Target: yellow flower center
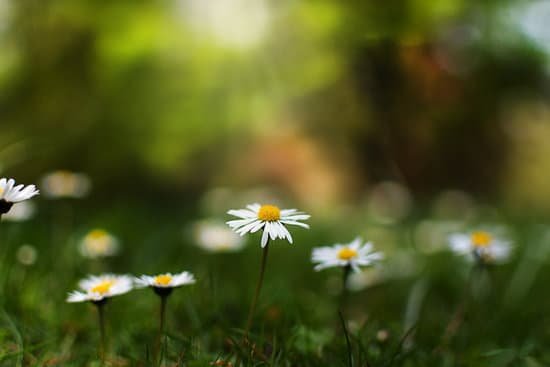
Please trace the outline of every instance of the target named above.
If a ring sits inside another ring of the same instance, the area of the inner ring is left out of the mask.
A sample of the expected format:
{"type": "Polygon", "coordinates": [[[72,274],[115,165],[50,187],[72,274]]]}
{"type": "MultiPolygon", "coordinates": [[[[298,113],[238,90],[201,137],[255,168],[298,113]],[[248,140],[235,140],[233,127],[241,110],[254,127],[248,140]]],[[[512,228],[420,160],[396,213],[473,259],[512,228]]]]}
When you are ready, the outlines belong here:
{"type": "Polygon", "coordinates": [[[357,256],[357,251],[353,249],[346,247],[343,248],[339,250],[337,255],[340,260],[349,260],[357,256]]]}
{"type": "Polygon", "coordinates": [[[280,213],[280,209],[276,206],[272,205],[262,205],[258,212],[258,219],[262,220],[263,221],[278,221],[281,217],[280,213]]]}
{"type": "Polygon", "coordinates": [[[486,247],[490,244],[492,240],[492,236],[488,233],[483,231],[477,231],[471,234],[471,241],[474,247],[486,247]]]}
{"type": "Polygon", "coordinates": [[[102,295],[103,295],[109,292],[110,288],[113,286],[115,282],[112,280],[105,280],[95,286],[91,289],[92,292],[101,294],[102,295]]]}
{"type": "Polygon", "coordinates": [[[4,191],[4,188],[0,187],[0,195],[2,195],[4,191]]]}
{"type": "Polygon", "coordinates": [[[168,274],[163,274],[165,275],[159,275],[155,277],[155,282],[156,284],[164,286],[169,285],[172,279],[172,276],[168,274]]]}
{"type": "Polygon", "coordinates": [[[99,229],[94,229],[88,233],[88,237],[92,239],[97,239],[102,238],[108,235],[108,234],[105,230],[99,229]]]}

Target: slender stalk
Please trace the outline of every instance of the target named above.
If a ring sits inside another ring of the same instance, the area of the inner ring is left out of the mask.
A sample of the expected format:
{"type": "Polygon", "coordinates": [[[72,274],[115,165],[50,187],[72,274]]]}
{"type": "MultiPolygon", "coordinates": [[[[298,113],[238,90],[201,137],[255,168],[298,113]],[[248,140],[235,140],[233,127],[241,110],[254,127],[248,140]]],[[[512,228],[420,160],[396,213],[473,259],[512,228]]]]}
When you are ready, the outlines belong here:
{"type": "Polygon", "coordinates": [[[257,302],[258,301],[262,286],[266,267],[269,247],[269,239],[267,243],[263,250],[261,265],[260,272],[255,292],[250,308],[247,322],[244,337],[244,341],[247,342],[252,323],[256,308],[257,302]]]}
{"type": "Polygon", "coordinates": [[[342,279],[342,288],[340,296],[340,300],[339,304],[338,313],[339,318],[346,341],[347,350],[348,354],[348,365],[349,367],[353,366],[353,360],[351,344],[349,337],[349,334],[347,329],[345,320],[343,316],[343,311],[346,307],[347,299],[348,295],[347,284],[348,279],[352,269],[350,265],[348,265],[343,268],[342,279]]]}
{"type": "Polygon", "coordinates": [[[350,265],[348,265],[343,268],[342,284],[342,288],[340,298],[340,309],[344,309],[346,306],[348,295],[347,282],[352,269],[350,265]]]}
{"type": "Polygon", "coordinates": [[[346,323],[341,311],[339,309],[338,313],[341,323],[345,337],[348,355],[348,367],[353,367],[353,360],[352,349],[348,331],[347,328],[346,323]]]}
{"type": "Polygon", "coordinates": [[[485,266],[483,262],[479,259],[470,271],[467,283],[463,291],[462,301],[460,302],[447,325],[441,338],[439,345],[434,350],[434,352],[440,352],[447,346],[462,326],[468,306],[471,301],[474,286],[485,266]]]}
{"type": "Polygon", "coordinates": [[[163,340],[165,325],[165,318],[167,301],[169,295],[165,294],[160,296],[160,301],[161,299],[160,307],[159,330],[157,345],[157,358],[159,367],[162,363],[163,355],[162,350],[163,344],[163,340]]]}
{"type": "Polygon", "coordinates": [[[100,301],[100,302],[95,303],[97,307],[98,313],[100,333],[100,339],[99,354],[102,366],[106,365],[105,364],[107,349],[106,339],[105,320],[105,314],[104,307],[105,303],[100,301]]]}

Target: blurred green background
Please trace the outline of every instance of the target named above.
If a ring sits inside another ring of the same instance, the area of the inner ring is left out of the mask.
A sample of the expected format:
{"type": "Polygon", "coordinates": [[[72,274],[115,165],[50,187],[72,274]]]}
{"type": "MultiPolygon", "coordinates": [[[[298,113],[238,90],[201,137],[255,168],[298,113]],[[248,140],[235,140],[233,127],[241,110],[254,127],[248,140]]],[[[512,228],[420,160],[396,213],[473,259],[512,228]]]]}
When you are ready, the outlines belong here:
{"type": "Polygon", "coordinates": [[[90,174],[97,194],[144,195],[202,192],[213,186],[277,185],[304,202],[314,193],[317,205],[356,199],[373,181],[398,180],[422,198],[447,188],[463,189],[502,202],[550,211],[549,159],[546,138],[550,132],[548,101],[548,60],[550,33],[544,23],[549,10],[548,1],[466,1],[462,0],[354,1],[269,1],[229,0],[220,2],[192,0],[165,1],[1,0],[0,5],[0,107],[3,133],[0,137],[0,160],[2,173],[29,180],[54,169],[70,169],[90,174]]]}
{"type": "MultiPolygon", "coordinates": [[[[96,358],[95,316],[83,305],[64,304],[65,295],[84,274],[105,271],[133,274],[191,270],[199,281],[194,290],[175,293],[169,320],[172,363],[183,349],[190,366],[204,366],[228,350],[227,337],[243,325],[258,268],[258,239],[251,235],[242,254],[208,254],[193,247],[195,220],[209,218],[227,220],[226,210],[256,201],[270,201],[312,213],[311,231],[294,231],[296,246],[273,246],[256,325],[262,336],[281,350],[280,366],[345,366],[346,346],[333,327],[340,281],[339,272],[314,273],[308,259],[313,246],[349,241],[361,233],[389,256],[381,273],[367,272],[353,296],[349,313],[356,352],[388,366],[403,332],[418,322],[415,336],[396,366],[541,366],[549,364],[550,320],[540,314],[550,306],[546,294],[550,271],[548,252],[550,203],[550,88],[550,1],[385,0],[341,1],[249,0],[0,0],[0,174],[26,184],[36,183],[44,194],[36,198],[37,216],[25,223],[2,223],[0,233],[0,362],[4,365],[85,365],[96,358]],[[511,263],[490,270],[491,292],[471,305],[471,314],[446,351],[433,352],[466,287],[469,268],[445,250],[447,233],[487,221],[508,224],[516,250],[511,263]],[[87,174],[91,191],[74,199],[49,200],[42,177],[59,169],[87,174]],[[120,239],[121,251],[115,258],[90,260],[78,256],[78,242],[90,229],[104,227],[120,239]],[[20,255],[23,244],[31,245],[34,261],[20,255]],[[389,333],[389,340],[375,336],[382,330],[389,333]]],[[[156,298],[144,291],[115,299],[111,308],[112,352],[122,365],[144,365],[147,345],[155,331],[156,298]]]]}

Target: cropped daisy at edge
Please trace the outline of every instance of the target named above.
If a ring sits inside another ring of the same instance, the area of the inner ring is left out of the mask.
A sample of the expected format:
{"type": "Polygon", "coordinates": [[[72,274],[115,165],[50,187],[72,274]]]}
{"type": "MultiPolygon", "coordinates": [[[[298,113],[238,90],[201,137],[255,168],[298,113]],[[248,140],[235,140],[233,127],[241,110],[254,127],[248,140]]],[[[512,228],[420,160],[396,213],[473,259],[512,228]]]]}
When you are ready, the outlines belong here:
{"type": "Polygon", "coordinates": [[[314,248],[312,252],[312,262],[317,263],[314,269],[318,271],[331,267],[346,267],[348,266],[356,272],[359,272],[361,266],[369,266],[385,258],[382,252],[373,252],[373,246],[371,242],[364,243],[360,237],[358,237],[349,244],[336,244],[332,246],[327,246],[314,248]]]}
{"type": "Polygon", "coordinates": [[[67,299],[67,302],[81,302],[90,301],[96,303],[104,300],[108,298],[126,293],[132,290],[133,286],[132,277],[127,275],[104,274],[97,276],[93,275],[81,280],[78,284],[81,290],[70,292],[67,299]]]}
{"type": "Polygon", "coordinates": [[[278,238],[288,240],[289,244],[293,242],[292,237],[285,225],[296,225],[308,229],[310,225],[300,222],[310,218],[310,215],[306,214],[295,209],[281,209],[277,206],[268,204],[264,205],[256,203],[247,206],[245,209],[233,210],[229,210],[227,213],[241,219],[228,221],[227,224],[237,233],[242,236],[247,233],[254,233],[262,229],[261,246],[265,248],[269,239],[274,240],[278,238]]]}
{"type": "Polygon", "coordinates": [[[10,179],[2,178],[0,180],[0,214],[4,214],[8,212],[14,203],[20,202],[31,198],[34,196],[39,194],[39,190],[36,189],[35,185],[30,185],[26,186],[22,184],[15,186],[15,180],[11,178],[10,179]]]}
{"type": "Polygon", "coordinates": [[[501,263],[506,261],[510,257],[512,246],[510,242],[497,234],[497,231],[476,230],[469,233],[456,233],[449,236],[449,245],[452,251],[460,255],[465,255],[472,260],[477,260],[486,263],[501,263]]]}

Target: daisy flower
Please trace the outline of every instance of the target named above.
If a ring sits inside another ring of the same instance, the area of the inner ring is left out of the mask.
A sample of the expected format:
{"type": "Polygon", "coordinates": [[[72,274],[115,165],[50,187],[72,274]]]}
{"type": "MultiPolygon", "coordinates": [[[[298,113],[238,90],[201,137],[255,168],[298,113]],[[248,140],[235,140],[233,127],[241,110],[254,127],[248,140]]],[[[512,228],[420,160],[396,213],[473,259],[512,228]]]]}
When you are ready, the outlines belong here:
{"type": "Polygon", "coordinates": [[[15,179],[0,178],[0,215],[8,212],[14,203],[17,203],[31,198],[34,196],[39,194],[39,190],[36,189],[35,185],[30,185],[26,186],[22,184],[15,186],[15,179]]]}
{"type": "Polygon", "coordinates": [[[165,316],[168,296],[170,295],[174,288],[180,287],[185,285],[194,284],[196,281],[194,275],[186,271],[176,274],[166,273],[153,276],[143,275],[139,278],[135,278],[135,283],[137,287],[151,287],[159,297],[160,301],[160,317],[159,332],[157,341],[157,345],[154,357],[159,359],[159,366],[162,365],[163,354],[161,352],[162,337],[164,334],[165,316]]]}
{"type": "Polygon", "coordinates": [[[94,258],[112,256],[116,255],[119,250],[119,243],[116,237],[103,229],[93,229],[84,236],[80,243],[79,248],[81,255],[88,258],[94,258]]]}
{"type": "Polygon", "coordinates": [[[133,287],[132,277],[125,275],[106,274],[98,276],[90,276],[82,280],[78,284],[81,291],[74,291],[69,293],[67,300],[67,302],[81,302],[90,301],[96,304],[105,302],[109,298],[129,292],[133,287]]]}
{"type": "Polygon", "coordinates": [[[287,230],[286,225],[296,225],[307,229],[310,227],[301,221],[309,219],[310,215],[300,212],[296,209],[281,209],[277,206],[268,204],[262,205],[256,203],[247,206],[245,209],[233,210],[229,210],[227,213],[241,219],[228,221],[227,224],[237,233],[242,236],[247,233],[254,233],[262,229],[261,247],[265,247],[269,239],[274,240],[278,238],[283,239],[287,239],[291,244],[293,241],[290,232],[287,230]]]}
{"type": "Polygon", "coordinates": [[[373,246],[370,242],[364,243],[359,236],[355,240],[348,244],[336,244],[332,246],[329,246],[314,248],[312,252],[312,262],[317,263],[314,269],[317,271],[331,267],[348,267],[352,269],[356,272],[359,272],[361,266],[369,266],[383,259],[384,255],[380,252],[373,252],[373,246]]]}
{"type": "Polygon", "coordinates": [[[194,275],[186,271],[176,274],[166,273],[153,276],[143,275],[140,277],[135,279],[136,286],[141,287],[151,287],[157,294],[161,295],[170,293],[172,289],[186,285],[193,284],[196,282],[194,275]]]}
{"type": "Polygon", "coordinates": [[[44,176],[41,181],[41,186],[46,197],[54,199],[59,198],[83,198],[88,194],[91,188],[91,180],[87,175],[66,170],[58,170],[49,173],[44,176]]]}
{"type": "Polygon", "coordinates": [[[222,252],[236,252],[242,250],[244,247],[245,243],[244,239],[235,233],[222,222],[212,221],[209,220],[203,221],[197,223],[194,229],[195,244],[206,251],[215,253],[222,252]]]}
{"type": "Polygon", "coordinates": [[[470,260],[476,260],[485,263],[501,263],[506,261],[510,256],[512,247],[510,242],[496,235],[496,233],[482,230],[478,230],[470,233],[460,233],[452,234],[449,238],[449,244],[452,251],[460,255],[464,255],[468,256],[470,260]]]}

